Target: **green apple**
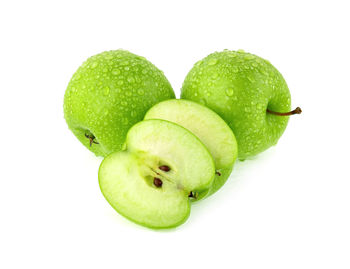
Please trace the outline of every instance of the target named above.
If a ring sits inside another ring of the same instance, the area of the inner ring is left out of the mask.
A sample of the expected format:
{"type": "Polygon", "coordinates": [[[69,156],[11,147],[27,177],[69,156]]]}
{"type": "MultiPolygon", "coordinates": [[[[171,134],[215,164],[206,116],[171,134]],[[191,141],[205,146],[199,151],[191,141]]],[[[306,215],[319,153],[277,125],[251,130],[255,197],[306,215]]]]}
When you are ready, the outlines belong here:
{"type": "Polygon", "coordinates": [[[126,134],[130,127],[142,120],[147,110],[155,104],[161,101],[175,97],[172,87],[162,72],[151,63],[144,58],[136,55],[124,50],[115,50],[113,51],[107,51],[91,57],[82,64],[73,76],[69,84],[64,97],[64,115],[67,123],[70,129],[81,142],[86,147],[97,155],[101,156],[105,156],[112,152],[120,150],[125,140],[126,134]]]}
{"type": "Polygon", "coordinates": [[[290,112],[291,106],[291,96],[285,80],[275,67],[269,62],[255,55],[241,51],[230,51],[226,50],[222,52],[216,52],[197,62],[187,75],[183,84],[181,94],[181,98],[190,100],[204,104],[216,112],[226,121],[233,131],[236,137],[239,151],[238,156],[241,160],[257,154],[276,144],[287,126],[289,115],[302,113],[300,107],[290,112]]]}
{"type": "Polygon", "coordinates": [[[126,137],[125,150],[113,153],[105,158],[101,164],[99,171],[99,182],[102,193],[113,208],[122,215],[136,223],[152,228],[168,228],[180,225],[188,218],[190,211],[190,202],[193,192],[202,192],[210,188],[214,178],[215,166],[211,155],[199,139],[186,129],[174,123],[162,120],[154,119],[139,122],[130,129],[126,137]]]}
{"type": "Polygon", "coordinates": [[[145,115],[145,119],[162,119],[176,123],[186,128],[199,138],[209,151],[213,157],[215,163],[216,175],[213,183],[207,193],[199,193],[197,196],[197,200],[205,196],[210,195],[217,191],[224,184],[231,173],[234,163],[237,157],[237,143],[233,132],[223,119],[210,109],[194,102],[186,100],[179,100],[173,99],[160,102],[151,108],[145,115]]]}

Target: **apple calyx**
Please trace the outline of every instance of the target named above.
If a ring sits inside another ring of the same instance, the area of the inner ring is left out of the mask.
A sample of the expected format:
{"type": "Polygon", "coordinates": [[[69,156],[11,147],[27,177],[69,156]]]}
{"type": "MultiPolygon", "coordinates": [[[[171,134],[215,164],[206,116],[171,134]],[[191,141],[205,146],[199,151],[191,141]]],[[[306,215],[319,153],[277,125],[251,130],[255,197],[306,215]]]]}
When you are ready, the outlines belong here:
{"type": "Polygon", "coordinates": [[[96,141],[95,140],[95,136],[94,136],[91,134],[89,134],[85,133],[85,137],[89,139],[90,146],[91,148],[92,144],[100,144],[96,141]]]}
{"type": "Polygon", "coordinates": [[[279,116],[288,116],[296,114],[301,114],[302,112],[301,108],[299,107],[298,107],[293,110],[289,112],[284,112],[286,113],[272,111],[267,108],[266,111],[268,113],[273,114],[279,116]]]}
{"type": "Polygon", "coordinates": [[[188,196],[189,198],[193,198],[196,199],[198,197],[198,193],[196,192],[191,191],[188,196]]]}

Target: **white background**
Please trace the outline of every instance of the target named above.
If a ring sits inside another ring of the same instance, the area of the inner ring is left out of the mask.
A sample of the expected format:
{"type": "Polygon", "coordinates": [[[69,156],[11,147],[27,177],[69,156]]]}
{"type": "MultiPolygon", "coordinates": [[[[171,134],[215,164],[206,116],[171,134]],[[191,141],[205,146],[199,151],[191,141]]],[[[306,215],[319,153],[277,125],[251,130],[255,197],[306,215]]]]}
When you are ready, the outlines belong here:
{"type": "Polygon", "coordinates": [[[349,30],[350,22],[347,1],[149,1],[1,1],[0,8],[0,153],[0,268],[208,268],[271,269],[350,268],[350,243],[349,100],[350,54],[349,30]],[[230,49],[243,49],[268,59],[282,72],[291,90],[293,107],[300,106],[304,114],[292,117],[286,131],[277,146],[259,155],[253,160],[237,163],[234,172],[225,186],[215,195],[193,206],[191,216],[185,224],[176,229],[168,231],[155,231],[135,225],[118,215],[105,200],[99,190],[97,172],[101,159],[97,158],[83,147],[68,129],[63,117],[63,96],[71,75],[86,58],[102,51],[123,48],[147,58],[166,74],[178,97],[184,77],[196,61],[217,50],[230,49]]]}

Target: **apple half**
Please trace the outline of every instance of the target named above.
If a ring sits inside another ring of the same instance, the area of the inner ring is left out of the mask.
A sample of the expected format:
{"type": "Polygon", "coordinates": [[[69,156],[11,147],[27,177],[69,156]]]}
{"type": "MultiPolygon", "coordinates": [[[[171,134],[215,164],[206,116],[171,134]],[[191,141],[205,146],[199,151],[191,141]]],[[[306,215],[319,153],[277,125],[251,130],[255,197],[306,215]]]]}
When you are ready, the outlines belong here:
{"type": "Polygon", "coordinates": [[[206,192],[212,185],[215,174],[215,165],[212,156],[200,140],[188,130],[172,122],[155,119],[140,122],[133,126],[127,134],[124,151],[113,153],[105,158],[101,164],[99,171],[99,182],[101,190],[104,196],[114,209],[122,215],[136,223],[152,228],[170,228],[180,225],[188,218],[190,211],[190,202],[194,193],[206,192]]]}
{"type": "Polygon", "coordinates": [[[206,107],[191,101],[185,100],[179,100],[173,99],[160,102],[151,108],[145,115],[145,119],[161,119],[173,122],[182,126],[190,131],[202,141],[213,157],[215,164],[216,174],[212,186],[205,192],[195,194],[197,200],[214,193],[222,187],[232,172],[233,166],[238,154],[236,138],[231,129],[222,118],[213,111],[206,107]]]}

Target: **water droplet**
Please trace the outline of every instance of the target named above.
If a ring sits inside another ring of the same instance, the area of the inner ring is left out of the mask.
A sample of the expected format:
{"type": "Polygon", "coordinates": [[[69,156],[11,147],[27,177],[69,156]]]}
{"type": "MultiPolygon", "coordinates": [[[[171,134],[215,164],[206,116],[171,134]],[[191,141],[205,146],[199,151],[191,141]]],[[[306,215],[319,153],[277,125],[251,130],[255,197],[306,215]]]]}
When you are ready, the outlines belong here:
{"type": "Polygon", "coordinates": [[[128,77],[127,80],[129,83],[133,83],[135,81],[133,77],[128,77]]]}
{"type": "Polygon", "coordinates": [[[142,89],[138,89],[137,93],[140,95],[144,95],[144,90],[142,89]]]}
{"type": "Polygon", "coordinates": [[[124,69],[127,71],[130,69],[127,65],[124,69]]]}
{"type": "Polygon", "coordinates": [[[99,65],[98,64],[97,62],[93,62],[91,66],[91,68],[95,68],[99,65]]]}
{"type": "Polygon", "coordinates": [[[119,75],[120,74],[120,70],[118,69],[116,69],[112,71],[112,74],[115,75],[119,75]]]}
{"type": "Polygon", "coordinates": [[[131,91],[127,91],[126,94],[127,96],[131,96],[132,94],[132,92],[131,91]]]}
{"type": "Polygon", "coordinates": [[[247,54],[244,58],[248,60],[254,59],[254,56],[251,54],[247,54]]]}
{"type": "Polygon", "coordinates": [[[104,114],[106,117],[109,113],[109,111],[107,110],[106,111],[105,109],[104,114]]]}
{"type": "Polygon", "coordinates": [[[201,60],[197,62],[196,61],[195,66],[200,66],[202,64],[202,60],[201,60]]]}
{"type": "Polygon", "coordinates": [[[254,83],[254,79],[248,76],[247,75],[247,79],[252,83],[254,83]]]}
{"type": "Polygon", "coordinates": [[[132,111],[131,114],[132,117],[135,117],[136,116],[136,112],[134,111],[132,111]]]}
{"type": "Polygon", "coordinates": [[[129,120],[127,118],[123,118],[122,121],[123,124],[126,125],[128,124],[129,120]]]}
{"type": "Polygon", "coordinates": [[[245,112],[250,112],[251,111],[250,107],[245,107],[244,111],[245,109],[245,112]]]}
{"type": "Polygon", "coordinates": [[[145,69],[143,69],[142,72],[142,74],[147,74],[147,70],[145,69]]]}
{"type": "Polygon", "coordinates": [[[125,83],[121,80],[119,80],[118,83],[118,85],[123,85],[125,83]]]}
{"type": "Polygon", "coordinates": [[[203,98],[201,98],[199,102],[204,105],[208,104],[207,103],[207,101],[203,98]]]}
{"type": "Polygon", "coordinates": [[[122,106],[126,106],[127,104],[127,102],[126,101],[122,101],[121,104],[122,106]]]}
{"type": "Polygon", "coordinates": [[[214,73],[212,76],[213,79],[216,79],[218,77],[218,73],[214,73]]]}
{"type": "Polygon", "coordinates": [[[104,95],[108,95],[110,93],[110,89],[107,85],[105,88],[104,86],[104,92],[103,90],[104,95]]]}
{"type": "Polygon", "coordinates": [[[228,54],[229,57],[233,58],[237,56],[238,55],[234,52],[230,52],[232,53],[228,54]]]}
{"type": "Polygon", "coordinates": [[[259,103],[256,105],[257,109],[259,109],[259,110],[263,108],[263,105],[259,103]]]}
{"type": "Polygon", "coordinates": [[[198,96],[198,93],[196,92],[195,91],[194,96],[198,96]]]}
{"type": "Polygon", "coordinates": [[[215,65],[217,63],[217,59],[213,58],[215,59],[211,59],[208,61],[208,65],[215,65]]]}
{"type": "Polygon", "coordinates": [[[233,96],[234,90],[231,88],[227,88],[229,89],[225,89],[227,90],[225,91],[227,96],[233,96]]]}
{"type": "Polygon", "coordinates": [[[237,50],[238,53],[244,53],[246,52],[242,49],[237,50]]]}
{"type": "Polygon", "coordinates": [[[113,58],[114,57],[110,54],[106,54],[105,57],[106,60],[109,60],[113,58]]]}
{"type": "Polygon", "coordinates": [[[235,66],[232,68],[232,70],[235,74],[236,73],[240,70],[235,66]]]}

